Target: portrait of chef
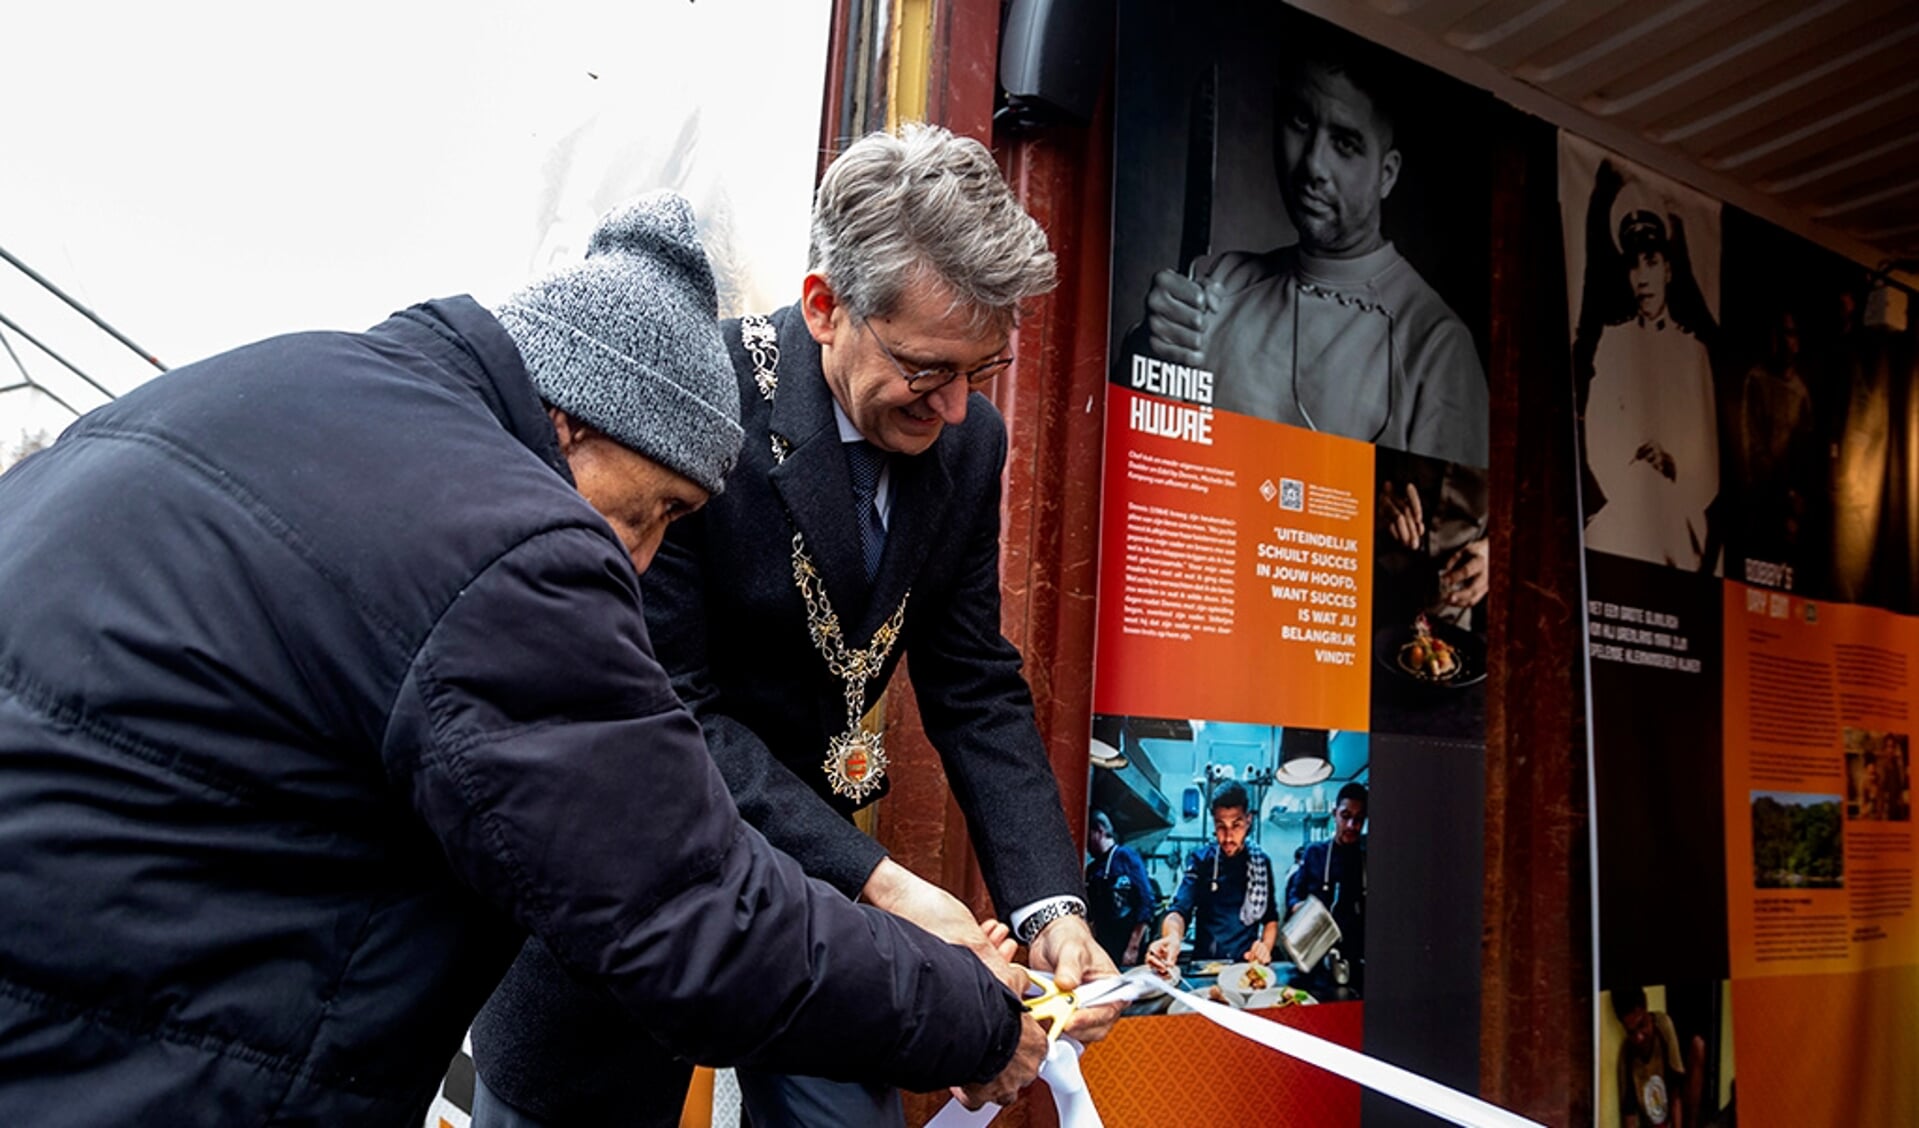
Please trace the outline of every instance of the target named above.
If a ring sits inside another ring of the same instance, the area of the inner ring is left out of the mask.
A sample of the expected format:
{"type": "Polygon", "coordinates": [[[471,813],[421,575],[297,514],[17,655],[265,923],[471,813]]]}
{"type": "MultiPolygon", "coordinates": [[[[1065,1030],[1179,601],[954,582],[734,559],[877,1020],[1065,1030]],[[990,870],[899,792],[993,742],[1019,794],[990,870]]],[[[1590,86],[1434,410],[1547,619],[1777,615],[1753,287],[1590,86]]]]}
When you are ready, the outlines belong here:
{"type": "Polygon", "coordinates": [[[1385,235],[1381,219],[1405,162],[1396,134],[1402,60],[1328,25],[1301,25],[1301,35],[1289,36],[1276,67],[1273,124],[1278,194],[1297,241],[1266,251],[1233,251],[1197,259],[1186,272],[1164,269],[1152,276],[1142,320],[1125,340],[1129,350],[1213,373],[1215,407],[1473,466],[1488,463],[1488,392],[1484,371],[1469,328],[1385,235]]]}

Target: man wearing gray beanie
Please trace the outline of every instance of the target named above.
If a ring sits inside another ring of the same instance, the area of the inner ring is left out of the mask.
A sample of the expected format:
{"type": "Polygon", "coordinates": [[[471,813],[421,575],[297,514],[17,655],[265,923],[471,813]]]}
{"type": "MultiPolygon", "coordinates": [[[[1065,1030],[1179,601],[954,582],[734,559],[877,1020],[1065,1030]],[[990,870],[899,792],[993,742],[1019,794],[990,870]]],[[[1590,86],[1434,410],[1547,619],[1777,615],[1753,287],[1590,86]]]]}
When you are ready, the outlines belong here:
{"type": "Polygon", "coordinates": [[[582,263],[551,273],[489,312],[466,296],[423,303],[363,333],[310,333],[271,339],[175,370],[86,417],[0,480],[0,868],[0,1125],[326,1123],[417,1127],[468,1023],[528,935],[678,1055],[1008,1095],[1035,1075],[1046,1036],[975,956],[812,880],[745,824],[650,645],[638,585],[668,525],[717,493],[741,450],[737,387],[715,323],[713,280],[684,201],[658,195],[607,216],[582,263]]]}
{"type": "Polygon", "coordinates": [[[734,374],[716,323],[716,293],[708,261],[699,244],[692,209],[682,197],[665,192],[648,195],[606,217],[593,234],[583,263],[548,274],[510,297],[493,312],[516,346],[539,397],[577,423],[588,425],[620,445],[689,478],[707,493],[718,493],[736,459],[742,438],[734,374]]]}

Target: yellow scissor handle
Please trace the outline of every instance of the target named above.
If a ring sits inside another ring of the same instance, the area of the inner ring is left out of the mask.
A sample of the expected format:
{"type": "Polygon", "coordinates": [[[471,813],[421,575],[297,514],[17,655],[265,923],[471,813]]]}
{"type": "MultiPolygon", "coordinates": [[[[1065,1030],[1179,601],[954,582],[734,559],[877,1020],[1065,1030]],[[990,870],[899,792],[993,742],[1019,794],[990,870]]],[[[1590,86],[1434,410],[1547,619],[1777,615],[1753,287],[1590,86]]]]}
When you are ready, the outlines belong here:
{"type": "Polygon", "coordinates": [[[1028,976],[1030,984],[1022,999],[1024,1005],[1030,1014],[1045,1027],[1049,1041],[1056,1040],[1077,1008],[1076,998],[1073,993],[1060,990],[1049,974],[1021,968],[1028,976]]]}

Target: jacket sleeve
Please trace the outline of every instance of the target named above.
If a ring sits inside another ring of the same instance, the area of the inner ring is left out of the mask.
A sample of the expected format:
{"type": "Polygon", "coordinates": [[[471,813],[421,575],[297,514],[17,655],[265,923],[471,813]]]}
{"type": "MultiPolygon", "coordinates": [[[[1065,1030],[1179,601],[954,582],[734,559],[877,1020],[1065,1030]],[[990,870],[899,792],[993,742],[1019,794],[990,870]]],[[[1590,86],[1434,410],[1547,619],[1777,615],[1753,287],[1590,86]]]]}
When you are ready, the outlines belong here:
{"type": "Polygon", "coordinates": [[[1317,843],[1306,848],[1299,864],[1293,868],[1287,879],[1284,891],[1285,895],[1284,911],[1288,916],[1314,890],[1313,882],[1309,874],[1315,871],[1314,860],[1317,843]]]}
{"type": "Polygon", "coordinates": [[[1137,922],[1151,922],[1157,909],[1150,876],[1143,858],[1128,846],[1122,860],[1133,877],[1134,897],[1134,910],[1131,919],[1137,922]]]}
{"type": "Polygon", "coordinates": [[[386,768],[440,842],[456,877],[516,917],[574,975],[597,982],[671,1050],[701,1062],[752,1064],[831,1076],[876,1075],[916,1089],[990,1078],[1009,1060],[1018,1036],[1018,1004],[972,956],[882,913],[852,904],[802,872],[741,822],[690,715],[678,703],[648,644],[633,569],[604,529],[564,528],[534,536],[490,564],[451,602],[413,658],[384,739],[386,768]]]}
{"type": "Polygon", "coordinates": [[[660,659],[672,672],[672,686],[700,723],[710,753],[745,820],[806,871],[853,899],[888,852],[820,797],[811,786],[795,775],[748,725],[726,712],[710,670],[707,628],[705,581],[698,548],[704,518],[697,515],[674,523],[646,575],[647,625],[658,642],[660,659]]]}
{"type": "Polygon", "coordinates": [[[1168,911],[1179,914],[1190,925],[1192,923],[1199,879],[1200,854],[1196,851],[1188,860],[1168,911]]]}
{"type": "Polygon", "coordinates": [[[1004,428],[993,428],[992,486],[958,518],[969,523],[953,590],[909,607],[907,664],[928,739],[940,755],[950,785],[967,822],[986,882],[1001,914],[1061,893],[1084,897],[1081,855],[1068,829],[1056,779],[1035,722],[1031,692],[1021,672],[1021,655],[1001,632],[998,474],[1005,460],[1004,428]]]}

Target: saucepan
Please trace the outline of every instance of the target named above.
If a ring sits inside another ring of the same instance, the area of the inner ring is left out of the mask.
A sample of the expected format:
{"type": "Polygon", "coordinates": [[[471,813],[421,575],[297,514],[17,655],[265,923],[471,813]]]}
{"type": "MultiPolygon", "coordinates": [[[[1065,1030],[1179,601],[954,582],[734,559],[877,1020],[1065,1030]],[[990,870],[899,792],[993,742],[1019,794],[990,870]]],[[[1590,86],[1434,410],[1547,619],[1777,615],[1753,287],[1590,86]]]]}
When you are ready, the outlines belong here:
{"type": "Polygon", "coordinates": [[[1283,924],[1279,938],[1281,947],[1298,968],[1307,971],[1313,969],[1342,938],[1342,934],[1330,911],[1316,896],[1308,895],[1283,924]]]}

